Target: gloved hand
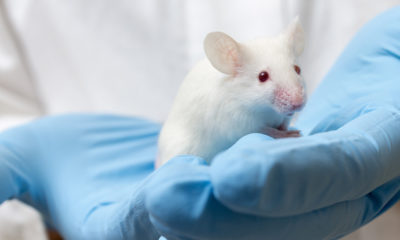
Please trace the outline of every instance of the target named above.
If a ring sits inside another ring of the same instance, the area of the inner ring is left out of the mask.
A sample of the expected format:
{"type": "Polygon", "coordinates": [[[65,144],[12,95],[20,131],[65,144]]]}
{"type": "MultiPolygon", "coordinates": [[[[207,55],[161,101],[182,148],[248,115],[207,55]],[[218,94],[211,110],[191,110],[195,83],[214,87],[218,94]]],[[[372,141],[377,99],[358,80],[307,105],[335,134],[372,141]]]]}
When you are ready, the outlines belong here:
{"type": "Polygon", "coordinates": [[[193,158],[189,156],[174,159],[160,170],[166,172],[152,179],[147,190],[146,204],[153,224],[168,240],[183,239],[247,239],[334,239],[353,231],[372,220],[393,205],[400,197],[400,11],[400,7],[396,7],[379,16],[367,24],[357,35],[346,49],[309,101],[296,126],[307,136],[300,138],[271,140],[267,135],[253,134],[244,137],[231,148],[215,157],[210,167],[191,162],[193,158]]]}
{"type": "Polygon", "coordinates": [[[274,140],[264,135],[254,133],[244,137],[228,150],[218,155],[209,167],[202,159],[192,156],[181,156],[173,159],[153,173],[153,163],[156,152],[156,142],[159,126],[139,119],[100,115],[71,115],[45,118],[0,134],[0,202],[11,197],[21,198],[41,211],[52,225],[56,227],[66,239],[158,239],[161,233],[169,239],[328,239],[335,238],[354,230],[371,220],[395,203],[400,196],[400,129],[400,98],[396,95],[400,90],[400,8],[398,7],[371,21],[351,43],[309,102],[297,125],[307,136],[301,138],[274,140]]]}
{"type": "Polygon", "coordinates": [[[42,213],[49,224],[54,227],[67,239],[158,239],[159,235],[150,222],[144,204],[144,189],[152,171],[157,147],[156,143],[160,125],[143,120],[125,117],[106,115],[62,115],[54,117],[47,117],[17,128],[11,129],[0,134],[0,203],[11,197],[17,197],[38,209],[42,213]]]}

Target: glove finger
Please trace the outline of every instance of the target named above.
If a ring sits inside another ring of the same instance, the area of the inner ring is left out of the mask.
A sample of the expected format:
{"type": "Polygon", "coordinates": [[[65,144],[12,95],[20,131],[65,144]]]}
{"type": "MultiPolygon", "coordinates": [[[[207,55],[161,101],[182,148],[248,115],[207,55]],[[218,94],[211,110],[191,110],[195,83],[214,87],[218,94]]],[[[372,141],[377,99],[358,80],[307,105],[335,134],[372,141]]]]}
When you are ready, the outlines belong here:
{"type": "Polygon", "coordinates": [[[355,200],[347,201],[307,213],[290,217],[281,217],[275,218],[255,216],[255,215],[239,213],[227,207],[216,199],[213,193],[213,188],[209,173],[209,167],[196,164],[193,164],[191,157],[183,157],[179,160],[163,167],[163,173],[152,179],[148,189],[154,189],[147,192],[145,202],[150,215],[150,220],[159,232],[169,240],[196,239],[219,240],[230,239],[228,240],[239,239],[253,240],[260,239],[332,239],[343,235],[356,229],[381,213],[394,203],[400,196],[400,177],[377,189],[372,193],[355,200]]]}
{"type": "Polygon", "coordinates": [[[400,108],[400,98],[397,97],[400,90],[400,84],[398,77],[400,74],[400,6],[391,9],[378,16],[366,24],[357,34],[343,52],[322,82],[314,92],[300,115],[296,125],[306,135],[310,132],[322,121],[325,122],[342,117],[337,113],[352,104],[369,104],[390,103],[400,108]]]}
{"type": "Polygon", "coordinates": [[[215,197],[225,205],[235,211],[262,216],[288,216],[300,214],[332,205],[336,203],[359,198],[388,181],[400,175],[400,163],[398,159],[400,152],[400,115],[394,112],[378,109],[362,116],[349,123],[339,130],[301,138],[276,140],[277,141],[262,140],[259,135],[249,135],[243,138],[232,147],[215,158],[211,164],[210,171],[215,197]]]}
{"type": "MultiPolygon", "coordinates": [[[[79,232],[75,231],[67,231],[68,235],[68,239],[138,239],[158,240],[160,235],[154,228],[152,224],[150,223],[149,214],[145,206],[145,194],[153,191],[157,192],[159,188],[149,185],[153,178],[162,179],[168,171],[164,171],[164,166],[151,174],[139,184],[139,187],[134,187],[134,190],[129,194],[124,191],[119,190],[119,201],[114,201],[100,204],[87,213],[87,215],[79,228],[79,232]]],[[[199,159],[194,158],[189,161],[193,164],[206,164],[206,162],[199,159]]],[[[167,167],[170,163],[169,161],[166,165],[167,167]]],[[[178,158],[175,162],[179,161],[178,158]]],[[[174,172],[179,173],[179,171],[174,172]]]]}

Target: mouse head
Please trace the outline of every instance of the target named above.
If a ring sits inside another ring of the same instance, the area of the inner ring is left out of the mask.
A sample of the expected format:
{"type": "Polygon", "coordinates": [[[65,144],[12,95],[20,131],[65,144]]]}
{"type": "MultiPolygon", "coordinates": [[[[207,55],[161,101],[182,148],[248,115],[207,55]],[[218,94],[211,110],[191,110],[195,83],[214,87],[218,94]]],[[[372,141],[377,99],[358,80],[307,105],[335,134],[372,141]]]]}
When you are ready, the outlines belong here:
{"type": "Polygon", "coordinates": [[[296,63],[296,58],[302,53],[304,44],[303,34],[303,30],[297,18],[282,33],[274,38],[262,38],[244,43],[239,43],[225,33],[219,32],[213,32],[207,35],[204,42],[205,53],[214,68],[227,75],[222,86],[229,88],[229,93],[243,98],[243,104],[247,104],[251,107],[257,109],[262,110],[267,108],[272,109],[283,115],[291,115],[296,111],[301,109],[305,101],[305,95],[304,84],[301,75],[301,69],[296,63]]]}

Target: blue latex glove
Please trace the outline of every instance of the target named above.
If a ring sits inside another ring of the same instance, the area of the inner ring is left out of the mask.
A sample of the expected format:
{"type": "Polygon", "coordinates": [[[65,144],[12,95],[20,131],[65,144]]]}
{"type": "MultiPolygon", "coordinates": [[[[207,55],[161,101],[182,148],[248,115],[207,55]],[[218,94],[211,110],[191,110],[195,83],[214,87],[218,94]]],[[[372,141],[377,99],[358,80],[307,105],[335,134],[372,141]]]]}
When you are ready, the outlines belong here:
{"type": "Polygon", "coordinates": [[[160,125],[143,120],[124,117],[105,115],[64,115],[55,117],[48,117],[17,128],[6,131],[0,135],[0,203],[11,197],[17,197],[30,204],[42,212],[49,224],[53,226],[67,239],[137,239],[141,240],[156,239],[160,236],[150,223],[147,211],[144,207],[144,191],[154,169],[153,165],[156,152],[156,144],[160,125]]]}
{"type": "Polygon", "coordinates": [[[153,171],[153,162],[156,152],[156,143],[159,126],[139,119],[101,115],[71,115],[45,118],[0,134],[0,201],[17,196],[41,211],[49,222],[68,239],[158,239],[162,233],[168,240],[181,239],[328,239],[335,238],[354,230],[376,217],[397,201],[400,189],[400,96],[400,8],[398,7],[373,20],[358,35],[343,54],[312,98],[300,118],[298,127],[310,135],[302,138],[274,140],[265,135],[253,134],[244,137],[228,150],[218,155],[210,166],[195,156],[176,157],[156,171],[153,171]]]}
{"type": "Polygon", "coordinates": [[[193,164],[190,156],[174,159],[161,170],[167,173],[151,180],[146,203],[153,224],[168,240],[181,239],[318,239],[333,239],[355,230],[373,219],[393,205],[400,197],[400,7],[396,7],[371,21],[357,35],[343,53],[310,100],[300,117],[297,127],[307,136],[302,138],[272,140],[265,135],[253,134],[244,137],[231,148],[215,157],[210,167],[193,164]]]}

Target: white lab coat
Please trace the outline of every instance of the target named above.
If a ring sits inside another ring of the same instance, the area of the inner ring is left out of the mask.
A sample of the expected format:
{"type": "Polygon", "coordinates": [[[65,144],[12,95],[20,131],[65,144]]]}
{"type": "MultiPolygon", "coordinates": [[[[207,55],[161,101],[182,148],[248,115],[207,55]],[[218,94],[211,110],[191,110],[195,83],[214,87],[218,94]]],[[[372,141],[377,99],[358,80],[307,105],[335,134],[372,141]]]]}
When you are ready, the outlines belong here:
{"type": "MultiPolygon", "coordinates": [[[[339,0],[316,1],[310,0],[125,0],[0,0],[0,125],[2,129],[41,115],[71,112],[104,112],[140,116],[161,122],[165,119],[180,83],[189,69],[200,59],[204,57],[202,42],[206,33],[217,30],[226,32],[239,41],[253,38],[257,36],[276,34],[298,14],[306,32],[306,48],[299,62],[310,93],[314,89],[356,31],[367,21],[384,10],[398,4],[400,0],[355,0],[351,1],[339,0]]],[[[0,207],[0,239],[2,226],[13,222],[5,218],[0,207]]]]}

